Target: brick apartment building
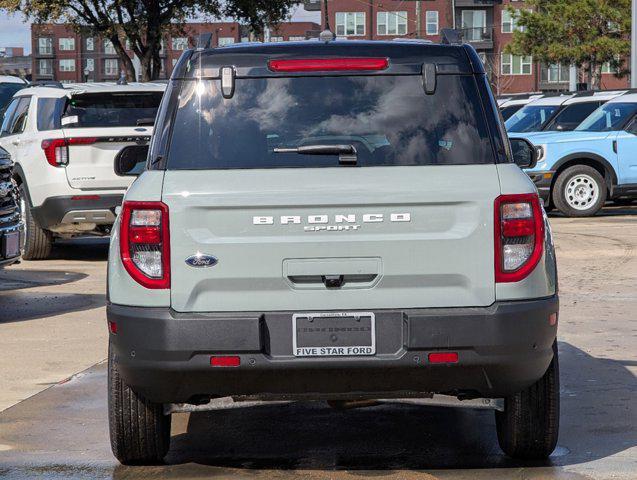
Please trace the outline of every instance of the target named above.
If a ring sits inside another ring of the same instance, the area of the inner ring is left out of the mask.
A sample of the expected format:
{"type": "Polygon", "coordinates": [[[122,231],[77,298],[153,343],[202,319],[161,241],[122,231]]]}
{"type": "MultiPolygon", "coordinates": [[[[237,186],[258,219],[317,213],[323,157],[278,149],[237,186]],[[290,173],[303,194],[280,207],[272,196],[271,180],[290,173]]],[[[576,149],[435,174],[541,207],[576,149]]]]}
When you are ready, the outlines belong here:
{"type": "MultiPolygon", "coordinates": [[[[330,28],[340,37],[352,39],[366,39],[421,38],[439,42],[441,28],[455,28],[461,30],[464,39],[475,47],[485,64],[495,91],[499,94],[538,91],[554,91],[567,90],[569,86],[569,67],[541,65],[529,57],[521,57],[503,53],[504,47],[512,40],[512,32],[517,28],[515,19],[505,7],[525,8],[524,1],[515,0],[328,0],[330,28]]],[[[606,65],[603,72],[601,85],[603,89],[629,87],[628,77],[617,78],[606,65]]]]}
{"type": "MultiPolygon", "coordinates": [[[[77,33],[67,24],[33,24],[31,28],[32,56],[32,80],[54,80],[63,82],[114,81],[119,78],[121,69],[119,58],[110,41],[89,34],[77,33]]],[[[194,45],[199,34],[212,33],[214,46],[253,40],[253,35],[243,26],[236,22],[216,22],[214,23],[189,23],[181,27],[177,27],[163,39],[161,54],[162,67],[160,78],[169,78],[173,67],[184,50],[194,45]]],[[[317,36],[320,30],[320,25],[310,22],[284,22],[265,31],[266,40],[273,41],[299,40],[317,36]]],[[[127,47],[127,51],[135,66],[137,60],[131,50],[127,47]]]]}

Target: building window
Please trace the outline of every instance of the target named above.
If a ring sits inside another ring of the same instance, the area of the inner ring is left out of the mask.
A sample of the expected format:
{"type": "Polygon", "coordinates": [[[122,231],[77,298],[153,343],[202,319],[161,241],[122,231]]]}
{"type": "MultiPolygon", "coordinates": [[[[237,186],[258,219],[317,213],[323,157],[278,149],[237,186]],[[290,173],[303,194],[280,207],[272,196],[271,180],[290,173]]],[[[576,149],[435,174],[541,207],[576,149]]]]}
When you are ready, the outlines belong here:
{"type": "Polygon", "coordinates": [[[439,30],[439,11],[426,11],[426,35],[437,35],[439,30]]]}
{"type": "Polygon", "coordinates": [[[461,15],[462,27],[464,35],[464,39],[470,42],[473,41],[481,41],[487,38],[486,15],[486,10],[463,10],[461,15]]]}
{"type": "Polygon", "coordinates": [[[611,62],[606,62],[602,65],[601,72],[603,74],[611,74],[616,75],[620,74],[621,69],[620,64],[621,64],[621,60],[619,56],[616,56],[615,63],[616,66],[611,65],[611,62]]]}
{"type": "Polygon", "coordinates": [[[396,12],[377,12],[377,35],[405,35],[407,32],[407,11],[398,11],[396,12]]]}
{"type": "Polygon", "coordinates": [[[501,71],[502,75],[530,75],[532,72],[532,56],[520,56],[508,54],[502,54],[501,59],[501,71]]]}
{"type": "Polygon", "coordinates": [[[235,39],[232,37],[219,37],[218,41],[218,45],[221,46],[227,45],[235,43],[235,39]]]}
{"type": "Polygon", "coordinates": [[[93,72],[94,70],[94,60],[93,58],[90,58],[86,59],[85,67],[87,71],[93,72]]]}
{"type": "Polygon", "coordinates": [[[306,37],[304,36],[290,36],[289,39],[291,41],[302,41],[306,40],[306,37]]]}
{"type": "Polygon", "coordinates": [[[118,59],[105,59],[104,64],[104,74],[110,76],[117,76],[119,73],[118,63],[118,59]]]}
{"type": "Polygon", "coordinates": [[[365,12],[336,12],[336,34],[340,36],[361,36],[365,35],[365,12]]]}
{"type": "Polygon", "coordinates": [[[104,51],[105,54],[108,54],[112,55],[116,54],[115,49],[113,44],[110,40],[106,39],[103,43],[104,51]]]}
{"type": "Polygon", "coordinates": [[[519,17],[517,10],[513,13],[506,9],[502,9],[502,27],[501,29],[502,33],[511,33],[514,31],[524,31],[524,27],[518,26],[517,22],[519,17]]]}
{"type": "Polygon", "coordinates": [[[41,54],[47,54],[49,55],[53,53],[52,46],[52,39],[50,38],[39,38],[38,41],[38,52],[41,54]]]}
{"type": "Polygon", "coordinates": [[[51,75],[52,73],[52,61],[49,59],[40,59],[38,63],[39,70],[39,74],[42,75],[51,75]]]}
{"type": "Polygon", "coordinates": [[[59,49],[62,51],[71,51],[75,50],[75,39],[73,38],[66,37],[64,38],[59,38],[59,49]]]}
{"type": "Polygon", "coordinates": [[[87,37],[85,43],[86,41],[86,50],[89,51],[94,51],[94,38],[92,37],[87,37]]]}
{"type": "Polygon", "coordinates": [[[282,42],[284,40],[282,36],[270,36],[270,42],[282,42]]]}
{"type": "Polygon", "coordinates": [[[551,64],[553,65],[543,66],[541,73],[541,81],[549,83],[562,83],[569,82],[570,78],[570,69],[568,65],[551,64]]]}
{"type": "Polygon", "coordinates": [[[75,59],[60,59],[59,62],[59,70],[62,72],[75,72],[75,59]]]}
{"type": "Polygon", "coordinates": [[[186,37],[175,37],[171,39],[171,46],[172,50],[182,51],[187,49],[188,47],[188,38],[186,37]]]}

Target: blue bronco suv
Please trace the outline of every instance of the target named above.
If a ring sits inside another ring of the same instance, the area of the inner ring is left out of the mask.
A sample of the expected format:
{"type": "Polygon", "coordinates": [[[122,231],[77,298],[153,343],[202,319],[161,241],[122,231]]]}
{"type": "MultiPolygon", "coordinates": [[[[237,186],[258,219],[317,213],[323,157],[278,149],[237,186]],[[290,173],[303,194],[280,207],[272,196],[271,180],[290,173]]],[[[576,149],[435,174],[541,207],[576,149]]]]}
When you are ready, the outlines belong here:
{"type": "Polygon", "coordinates": [[[616,203],[628,203],[637,197],[637,94],[627,94],[615,98],[598,108],[572,132],[545,132],[530,134],[524,136],[539,148],[539,160],[533,168],[526,171],[535,183],[542,198],[547,206],[553,206],[567,216],[572,217],[592,216],[599,211],[607,200],[612,200],[616,203]]]}

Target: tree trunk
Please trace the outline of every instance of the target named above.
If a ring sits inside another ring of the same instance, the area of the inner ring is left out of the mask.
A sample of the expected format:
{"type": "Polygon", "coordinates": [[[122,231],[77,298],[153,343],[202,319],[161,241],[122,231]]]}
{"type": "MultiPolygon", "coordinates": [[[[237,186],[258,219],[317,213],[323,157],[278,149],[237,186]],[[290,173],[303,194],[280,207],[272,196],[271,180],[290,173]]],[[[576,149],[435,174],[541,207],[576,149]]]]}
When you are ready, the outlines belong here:
{"type": "MultiPolygon", "coordinates": [[[[111,37],[110,39],[118,55],[121,64],[121,68],[125,73],[127,81],[136,81],[136,77],[134,67],[131,59],[126,52],[120,41],[118,37],[111,37]]],[[[118,78],[119,80],[119,73],[118,78]]]]}
{"type": "Polygon", "coordinates": [[[591,90],[599,90],[601,87],[601,64],[597,63],[593,63],[591,66],[591,79],[590,83],[591,87],[591,90]]]}
{"type": "Polygon", "coordinates": [[[141,64],[142,76],[142,82],[149,82],[152,78],[152,54],[150,48],[149,48],[140,60],[141,64]]]}

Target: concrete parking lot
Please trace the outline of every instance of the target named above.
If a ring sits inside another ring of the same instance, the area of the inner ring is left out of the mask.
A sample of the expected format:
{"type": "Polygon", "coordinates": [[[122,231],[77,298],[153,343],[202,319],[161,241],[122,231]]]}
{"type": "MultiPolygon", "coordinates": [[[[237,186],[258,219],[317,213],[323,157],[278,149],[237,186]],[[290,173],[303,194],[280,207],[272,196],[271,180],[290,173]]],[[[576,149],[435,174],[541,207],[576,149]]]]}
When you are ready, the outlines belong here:
{"type": "Polygon", "coordinates": [[[25,262],[0,273],[0,477],[17,478],[333,478],[378,477],[408,479],[637,479],[637,206],[629,208],[608,207],[595,218],[581,219],[551,218],[557,246],[561,293],[560,342],[562,418],[559,446],[549,462],[531,463],[514,462],[503,455],[497,445],[492,412],[391,404],[349,411],[335,411],[320,402],[262,406],[173,416],[173,443],[164,467],[120,467],[110,453],[106,412],[106,332],[104,302],[107,247],[104,241],[71,242],[56,249],[56,259],[40,262],[25,262]]]}

